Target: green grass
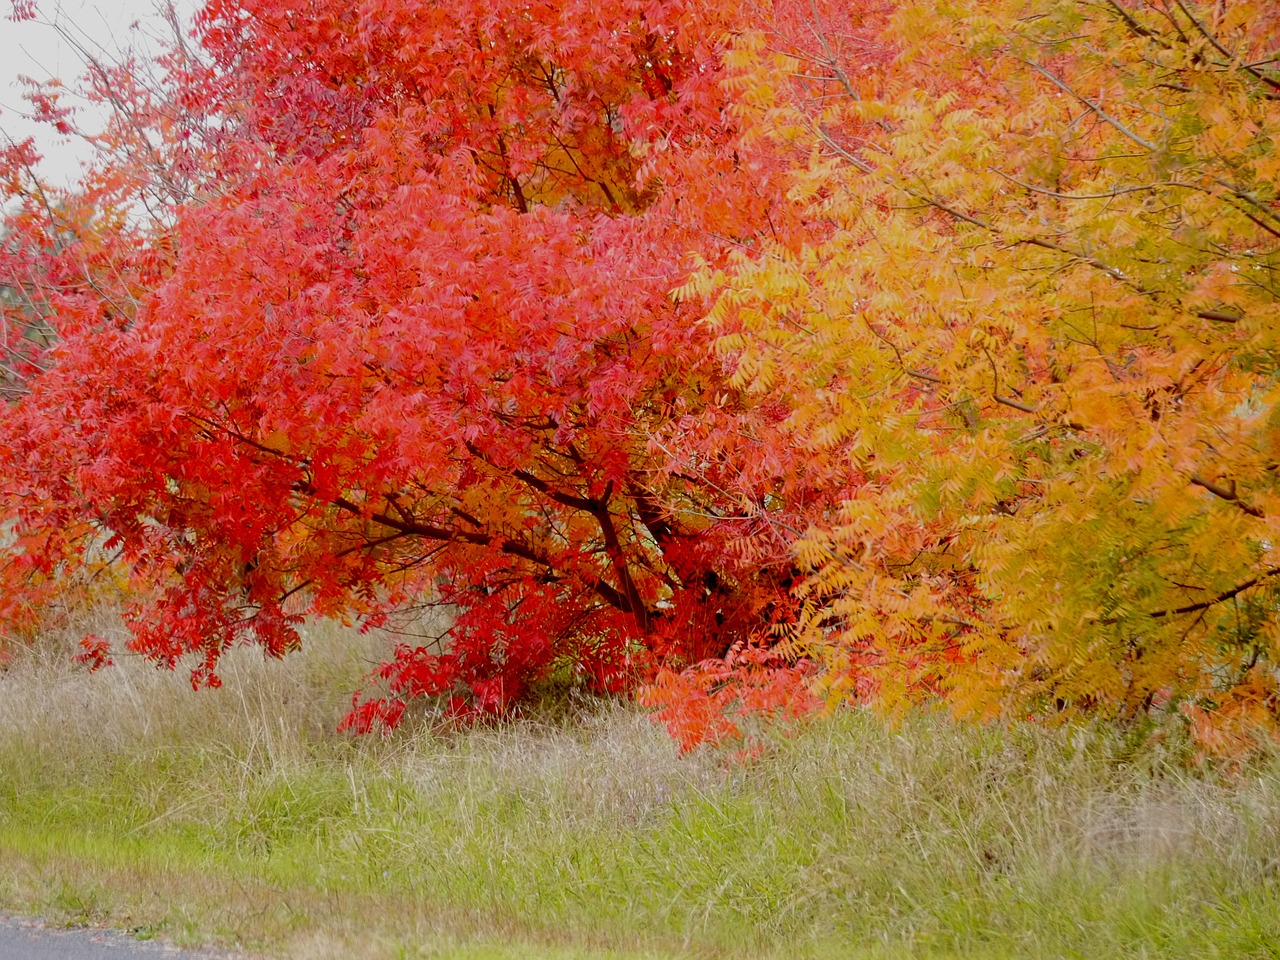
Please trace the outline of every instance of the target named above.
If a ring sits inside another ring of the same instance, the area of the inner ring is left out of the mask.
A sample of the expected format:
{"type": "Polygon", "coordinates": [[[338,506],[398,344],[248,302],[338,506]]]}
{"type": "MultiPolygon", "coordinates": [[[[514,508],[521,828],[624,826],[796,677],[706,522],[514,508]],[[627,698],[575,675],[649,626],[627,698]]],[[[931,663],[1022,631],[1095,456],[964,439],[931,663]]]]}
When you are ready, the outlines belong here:
{"type": "Polygon", "coordinates": [[[693,957],[952,957],[957,958],[1280,957],[1280,761],[1268,760],[1229,778],[1194,771],[1158,750],[1138,755],[1116,734],[1094,729],[962,728],[922,715],[892,729],[869,714],[850,711],[768,740],[763,756],[747,766],[710,751],[681,759],[663,733],[632,708],[599,705],[553,721],[449,733],[423,725],[390,738],[344,739],[331,731],[354,685],[383,640],[318,629],[307,651],[282,663],[263,663],[246,650],[231,658],[221,691],[192,694],[178,678],[134,662],[88,677],[51,654],[25,656],[0,679],[0,905],[75,922],[106,922],[188,942],[214,942],[281,957],[652,958],[693,957]]]}

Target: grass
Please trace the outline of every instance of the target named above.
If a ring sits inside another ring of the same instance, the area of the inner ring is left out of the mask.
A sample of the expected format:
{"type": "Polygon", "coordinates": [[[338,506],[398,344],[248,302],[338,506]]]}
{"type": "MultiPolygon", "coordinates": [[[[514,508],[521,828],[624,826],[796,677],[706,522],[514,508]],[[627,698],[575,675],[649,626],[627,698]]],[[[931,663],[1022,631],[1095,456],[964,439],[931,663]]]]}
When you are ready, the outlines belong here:
{"type": "Polygon", "coordinates": [[[941,957],[1280,957],[1280,760],[1268,760],[1230,778],[1189,770],[1176,756],[1134,752],[1121,736],[1101,729],[961,728],[922,714],[895,728],[854,710],[767,740],[763,756],[747,766],[710,751],[680,759],[665,735],[632,707],[601,704],[514,726],[445,733],[424,723],[390,738],[347,739],[332,732],[353,688],[388,638],[316,626],[304,651],[277,664],[241,650],[228,659],[223,690],[192,694],[184,679],[132,661],[92,676],[71,669],[57,642],[21,655],[0,678],[0,904],[67,922],[105,922],[190,943],[214,943],[274,957],[498,958],[941,957]]]}

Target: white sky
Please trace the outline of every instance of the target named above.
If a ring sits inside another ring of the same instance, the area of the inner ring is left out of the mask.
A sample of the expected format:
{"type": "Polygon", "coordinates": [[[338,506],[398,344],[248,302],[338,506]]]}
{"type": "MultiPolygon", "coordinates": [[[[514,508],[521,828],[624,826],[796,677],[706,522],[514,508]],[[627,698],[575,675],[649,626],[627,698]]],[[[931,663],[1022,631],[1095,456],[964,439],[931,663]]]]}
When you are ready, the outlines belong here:
{"type": "MultiPolygon", "coordinates": [[[[9,17],[12,11],[11,0],[0,0],[0,132],[18,141],[32,135],[45,158],[39,172],[52,183],[67,184],[74,178],[87,154],[84,144],[58,136],[48,126],[35,124],[24,116],[30,111],[17,77],[25,75],[41,81],[57,76],[69,85],[84,71],[74,49],[60,39],[55,23],[78,38],[83,45],[110,53],[133,46],[148,49],[148,38],[164,32],[166,28],[156,17],[156,0],[40,0],[38,20],[14,23],[9,17]]],[[[189,16],[196,0],[178,0],[177,7],[189,16]]],[[[81,124],[92,128],[88,113],[81,124]]]]}

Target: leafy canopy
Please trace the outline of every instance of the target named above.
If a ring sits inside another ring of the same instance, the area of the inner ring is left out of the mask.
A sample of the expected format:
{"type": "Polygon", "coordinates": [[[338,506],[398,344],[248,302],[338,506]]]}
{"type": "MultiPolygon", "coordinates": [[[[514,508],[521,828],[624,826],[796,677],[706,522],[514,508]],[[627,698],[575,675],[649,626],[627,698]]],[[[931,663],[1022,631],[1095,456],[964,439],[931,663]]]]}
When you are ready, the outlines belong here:
{"type": "MultiPolygon", "coordinates": [[[[448,694],[456,711],[502,712],[533,685],[554,676],[617,690],[664,663],[685,664],[723,653],[784,603],[785,550],[747,554],[730,546],[751,533],[738,466],[756,443],[693,304],[671,301],[689,250],[719,251],[764,228],[770,202],[752,203],[769,178],[736,155],[721,77],[721,37],[738,16],[733,5],[685,0],[492,3],[210,1],[198,18],[201,53],[173,57],[166,87],[154,93],[116,77],[124,98],[107,173],[132,172],[131,185],[189,173],[142,226],[118,216],[108,266],[127,278],[122,290],[100,290],[82,269],[33,275],[58,339],[7,414],[2,439],[8,500],[22,535],[9,573],[24,598],[34,579],[105,548],[131,567],[141,598],[130,612],[133,649],[168,665],[194,654],[196,683],[215,683],[220,652],[246,639],[279,656],[299,643],[295,626],[305,614],[374,618],[407,602],[446,602],[461,611],[447,642],[403,646],[382,672],[393,696],[358,705],[352,723],[394,722],[410,696],[448,694]],[[144,276],[131,266],[141,256],[158,265],[144,276]]],[[[116,206],[136,210],[145,191],[123,187],[116,206]]],[[[23,213],[54,230],[33,191],[23,213]]],[[[14,330],[24,321],[16,307],[4,316],[14,330]]]]}
{"type": "Polygon", "coordinates": [[[942,693],[966,714],[1048,709],[1133,716],[1173,697],[1215,714],[1220,726],[1275,715],[1280,571],[1280,353],[1280,192],[1280,11],[1271,2],[1191,3],[1184,0],[957,0],[890,4],[833,3],[742,37],[732,57],[740,114],[751,135],[792,158],[791,200],[815,226],[800,245],[766,241],[725,271],[708,267],[686,291],[719,296],[709,318],[736,367],[734,384],[759,396],[790,396],[789,429],[805,455],[846,464],[857,490],[796,545],[809,573],[797,646],[823,659],[830,698],[875,692],[893,702],[923,691],[942,693]]]}

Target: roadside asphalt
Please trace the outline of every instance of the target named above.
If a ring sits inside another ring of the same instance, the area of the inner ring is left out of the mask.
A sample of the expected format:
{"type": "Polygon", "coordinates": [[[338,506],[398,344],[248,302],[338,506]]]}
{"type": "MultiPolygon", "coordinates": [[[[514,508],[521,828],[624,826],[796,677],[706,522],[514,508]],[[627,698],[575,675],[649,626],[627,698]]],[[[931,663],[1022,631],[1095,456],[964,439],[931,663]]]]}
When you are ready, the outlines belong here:
{"type": "Polygon", "coordinates": [[[0,915],[0,960],[235,960],[231,954],[181,949],[158,941],[136,939],[120,932],[94,928],[55,929],[42,926],[38,921],[0,915]]]}

